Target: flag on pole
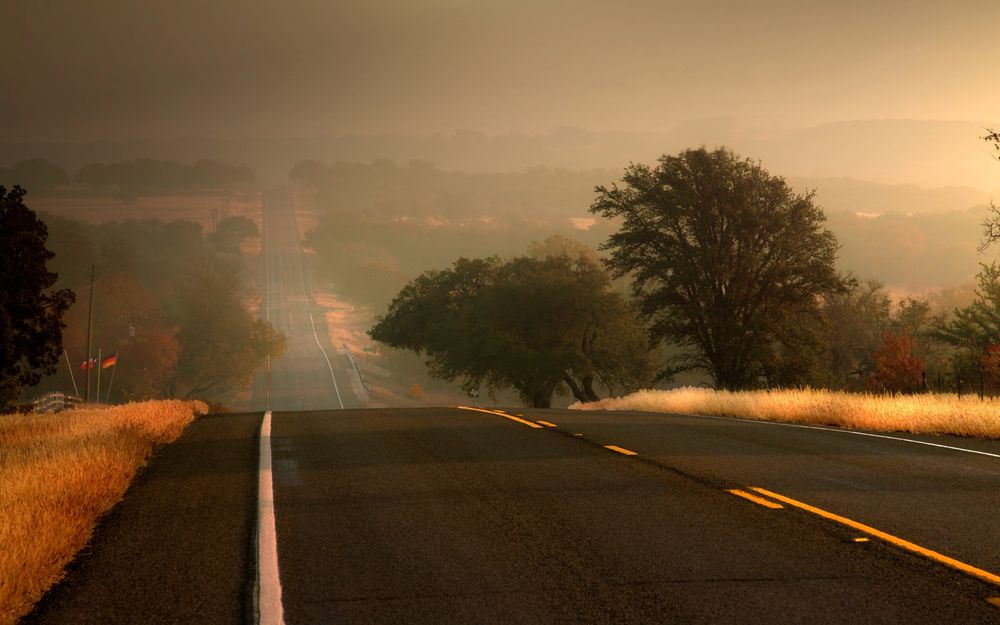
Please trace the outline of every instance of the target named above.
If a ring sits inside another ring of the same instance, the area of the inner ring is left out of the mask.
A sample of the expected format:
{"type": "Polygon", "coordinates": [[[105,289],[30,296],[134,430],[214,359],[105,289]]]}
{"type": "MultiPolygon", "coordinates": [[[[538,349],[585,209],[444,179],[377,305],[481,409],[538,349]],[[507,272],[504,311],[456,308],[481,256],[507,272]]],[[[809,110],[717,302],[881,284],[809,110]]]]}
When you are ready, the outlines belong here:
{"type": "Polygon", "coordinates": [[[97,363],[97,358],[91,358],[90,360],[82,362],[80,366],[81,370],[93,369],[97,363]]]}
{"type": "Polygon", "coordinates": [[[114,366],[117,362],[117,353],[106,358],[101,361],[101,368],[104,369],[114,366]]]}

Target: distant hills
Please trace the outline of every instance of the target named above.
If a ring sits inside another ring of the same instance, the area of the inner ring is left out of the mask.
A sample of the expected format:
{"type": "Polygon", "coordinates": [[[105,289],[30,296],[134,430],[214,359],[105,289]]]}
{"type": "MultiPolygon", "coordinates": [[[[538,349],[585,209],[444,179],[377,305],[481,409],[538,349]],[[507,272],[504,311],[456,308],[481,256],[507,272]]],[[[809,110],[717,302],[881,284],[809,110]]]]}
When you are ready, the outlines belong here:
{"type": "Polygon", "coordinates": [[[711,118],[685,121],[666,133],[595,131],[563,126],[542,134],[487,134],[470,130],[415,136],[386,134],[275,138],[146,140],[51,143],[0,142],[0,167],[25,158],[44,157],[71,171],[90,163],[149,157],[190,162],[203,158],[246,163],[270,184],[282,184],[292,164],[302,160],[368,162],[384,157],[402,163],[412,160],[430,161],[442,169],[470,172],[505,172],[540,167],[580,170],[607,169],[618,172],[627,162],[650,162],[663,153],[674,153],[687,147],[728,145],[744,156],[760,159],[770,171],[793,179],[846,178],[889,184],[908,184],[923,188],[968,187],[990,193],[1000,188],[1000,165],[982,138],[989,122],[898,120],[843,121],[798,128],[778,128],[736,118],[711,118]]]}
{"type": "MultiPolygon", "coordinates": [[[[789,177],[788,182],[799,191],[815,190],[817,203],[827,212],[850,212],[866,217],[884,214],[914,214],[962,211],[970,208],[988,205],[994,197],[984,191],[971,187],[951,187],[923,188],[910,184],[885,184],[849,178],[819,178],[789,177]]],[[[1000,201],[1000,192],[995,197],[1000,201]]]]}

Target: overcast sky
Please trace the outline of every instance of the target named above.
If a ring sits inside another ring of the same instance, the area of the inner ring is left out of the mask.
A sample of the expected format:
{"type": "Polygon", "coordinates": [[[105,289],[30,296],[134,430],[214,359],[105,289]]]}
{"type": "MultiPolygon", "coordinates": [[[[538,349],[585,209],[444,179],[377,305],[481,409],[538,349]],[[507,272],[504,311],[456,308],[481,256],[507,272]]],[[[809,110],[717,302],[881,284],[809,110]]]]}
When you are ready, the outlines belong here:
{"type": "Polygon", "coordinates": [[[664,130],[690,119],[731,115],[761,124],[804,125],[828,121],[893,118],[988,121],[1000,118],[1000,4],[997,0],[916,2],[874,1],[713,2],[412,0],[365,1],[143,0],[0,0],[0,76],[0,139],[33,140],[271,136],[398,132],[421,133],[467,128],[492,132],[539,132],[566,125],[598,130],[664,130]]]}

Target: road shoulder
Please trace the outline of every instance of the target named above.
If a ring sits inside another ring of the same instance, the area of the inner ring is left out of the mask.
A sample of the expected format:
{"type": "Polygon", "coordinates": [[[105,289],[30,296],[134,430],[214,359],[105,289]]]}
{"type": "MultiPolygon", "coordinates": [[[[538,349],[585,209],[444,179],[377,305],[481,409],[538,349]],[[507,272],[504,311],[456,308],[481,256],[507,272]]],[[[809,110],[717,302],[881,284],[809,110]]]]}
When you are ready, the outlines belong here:
{"type": "Polygon", "coordinates": [[[118,504],[100,520],[90,544],[72,562],[63,581],[48,592],[21,625],[67,623],[165,624],[206,623],[244,623],[252,611],[252,595],[257,475],[257,436],[260,423],[260,413],[208,415],[193,422],[178,441],[158,450],[118,504]]]}

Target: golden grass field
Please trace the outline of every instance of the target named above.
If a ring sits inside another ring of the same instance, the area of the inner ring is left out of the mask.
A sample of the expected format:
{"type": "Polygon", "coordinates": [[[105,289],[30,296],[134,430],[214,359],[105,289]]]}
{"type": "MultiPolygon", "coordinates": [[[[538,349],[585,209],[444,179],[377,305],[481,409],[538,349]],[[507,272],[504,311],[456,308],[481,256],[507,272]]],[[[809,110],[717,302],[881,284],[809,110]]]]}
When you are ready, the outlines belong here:
{"type": "Polygon", "coordinates": [[[624,410],[741,417],[749,419],[831,426],[868,430],[936,434],[949,434],[979,438],[1000,439],[1000,399],[993,398],[979,399],[977,395],[934,394],[894,395],[855,394],[823,390],[779,390],[730,392],[699,388],[685,387],[672,390],[645,390],[621,397],[583,404],[573,404],[570,408],[585,410],[624,410]]]}
{"type": "Polygon", "coordinates": [[[56,414],[0,415],[0,625],[12,625],[32,608],[50,586],[59,581],[67,564],[89,540],[97,519],[121,499],[138,469],[146,462],[155,446],[175,441],[196,415],[207,412],[205,403],[171,400],[143,402],[105,408],[75,410],[56,414]]]}

